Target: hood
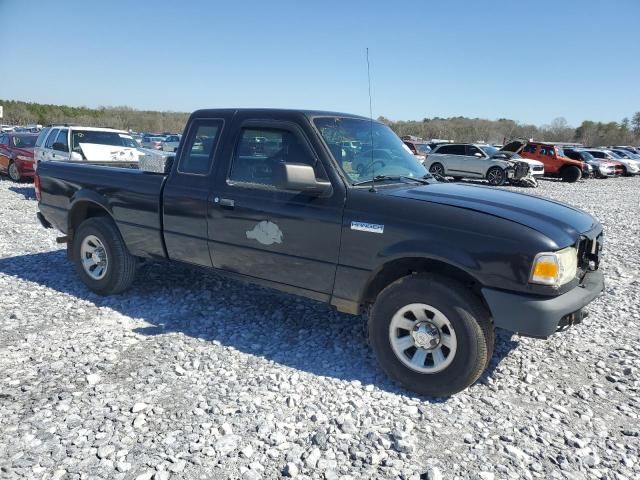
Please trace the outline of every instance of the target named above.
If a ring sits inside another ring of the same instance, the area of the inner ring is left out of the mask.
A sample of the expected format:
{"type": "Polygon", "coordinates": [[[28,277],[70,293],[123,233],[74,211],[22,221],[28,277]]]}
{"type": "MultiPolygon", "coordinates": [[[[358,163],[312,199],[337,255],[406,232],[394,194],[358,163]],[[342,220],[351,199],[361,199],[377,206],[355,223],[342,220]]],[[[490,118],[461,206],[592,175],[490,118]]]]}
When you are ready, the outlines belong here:
{"type": "Polygon", "coordinates": [[[134,148],[109,145],[86,143],[78,143],[85,157],[89,161],[137,161],[142,154],[138,149],[134,148]]]}
{"type": "Polygon", "coordinates": [[[525,158],[521,158],[516,160],[521,161],[533,166],[544,166],[544,165],[541,161],[530,159],[525,158]]]}
{"type": "Polygon", "coordinates": [[[446,205],[475,211],[509,220],[536,230],[551,239],[561,248],[574,244],[580,235],[592,229],[598,223],[595,219],[585,212],[565,204],[533,196],[482,186],[441,183],[399,190],[389,190],[385,192],[389,195],[404,198],[446,205]]]}

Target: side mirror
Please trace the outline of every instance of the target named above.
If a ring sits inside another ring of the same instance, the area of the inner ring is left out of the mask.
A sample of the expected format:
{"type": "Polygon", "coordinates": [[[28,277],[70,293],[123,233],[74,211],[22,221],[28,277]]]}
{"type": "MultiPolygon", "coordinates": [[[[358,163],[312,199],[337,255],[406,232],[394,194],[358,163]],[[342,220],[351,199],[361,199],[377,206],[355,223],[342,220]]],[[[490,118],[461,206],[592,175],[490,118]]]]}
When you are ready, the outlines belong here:
{"type": "Polygon", "coordinates": [[[63,143],[59,142],[55,142],[52,146],[53,150],[64,152],[66,152],[68,151],[68,147],[63,143]]]}
{"type": "Polygon", "coordinates": [[[276,180],[276,186],[280,189],[301,192],[318,195],[326,192],[331,189],[331,183],[326,181],[318,181],[316,178],[314,168],[307,164],[293,163],[281,163],[278,168],[276,180]]]}
{"type": "Polygon", "coordinates": [[[483,158],[483,155],[479,152],[477,152],[473,155],[478,158],[483,158]]]}
{"type": "Polygon", "coordinates": [[[73,161],[82,161],[83,159],[81,154],[77,152],[71,152],[70,156],[70,160],[73,161]]]}

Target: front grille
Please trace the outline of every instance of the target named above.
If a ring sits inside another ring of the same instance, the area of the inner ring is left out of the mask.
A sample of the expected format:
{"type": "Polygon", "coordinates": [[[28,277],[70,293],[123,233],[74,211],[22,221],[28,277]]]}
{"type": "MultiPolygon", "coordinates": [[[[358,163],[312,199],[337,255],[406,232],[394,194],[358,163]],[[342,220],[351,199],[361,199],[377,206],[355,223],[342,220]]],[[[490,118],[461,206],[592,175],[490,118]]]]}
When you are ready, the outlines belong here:
{"type": "Polygon", "coordinates": [[[599,236],[592,240],[582,236],[578,246],[578,267],[581,271],[586,272],[592,270],[597,270],[599,267],[599,263],[604,240],[602,232],[599,236]]]}
{"type": "Polygon", "coordinates": [[[518,162],[515,169],[514,174],[514,179],[520,179],[524,177],[528,174],[529,170],[529,164],[525,162],[518,162]]]}

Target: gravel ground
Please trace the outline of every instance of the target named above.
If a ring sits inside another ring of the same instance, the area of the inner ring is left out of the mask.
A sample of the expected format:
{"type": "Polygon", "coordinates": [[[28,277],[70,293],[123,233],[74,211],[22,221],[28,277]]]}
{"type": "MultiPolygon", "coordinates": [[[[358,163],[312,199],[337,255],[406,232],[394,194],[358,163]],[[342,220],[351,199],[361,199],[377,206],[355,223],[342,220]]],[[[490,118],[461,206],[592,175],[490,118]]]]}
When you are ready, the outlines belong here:
{"type": "Polygon", "coordinates": [[[104,298],[92,294],[80,283],[52,231],[41,228],[35,218],[36,204],[31,186],[0,182],[0,478],[94,479],[307,478],[498,479],[640,479],[640,357],[639,348],[640,178],[585,181],[571,185],[545,180],[533,193],[568,202],[593,213],[605,226],[606,242],[604,264],[609,289],[593,304],[586,322],[544,342],[499,332],[496,351],[489,370],[476,385],[448,400],[419,398],[389,382],[376,365],[363,335],[363,319],[337,314],[324,305],[175,266],[144,266],[134,287],[124,295],[104,298]]]}

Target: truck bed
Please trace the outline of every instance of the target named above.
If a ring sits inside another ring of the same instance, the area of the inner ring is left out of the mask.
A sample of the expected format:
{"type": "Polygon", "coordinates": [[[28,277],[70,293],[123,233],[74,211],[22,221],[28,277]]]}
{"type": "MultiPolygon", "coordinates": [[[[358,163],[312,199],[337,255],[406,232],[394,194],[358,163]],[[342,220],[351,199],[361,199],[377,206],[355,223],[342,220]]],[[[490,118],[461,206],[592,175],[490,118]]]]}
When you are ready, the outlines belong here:
{"type": "Polygon", "coordinates": [[[138,169],[80,163],[48,161],[38,164],[37,174],[40,178],[40,189],[41,195],[40,210],[55,227],[64,233],[68,233],[69,225],[67,224],[68,212],[73,209],[90,207],[94,204],[104,207],[116,222],[128,248],[133,255],[145,257],[166,257],[162,234],[162,220],[161,195],[166,177],[160,174],[145,172],[138,169]]]}

